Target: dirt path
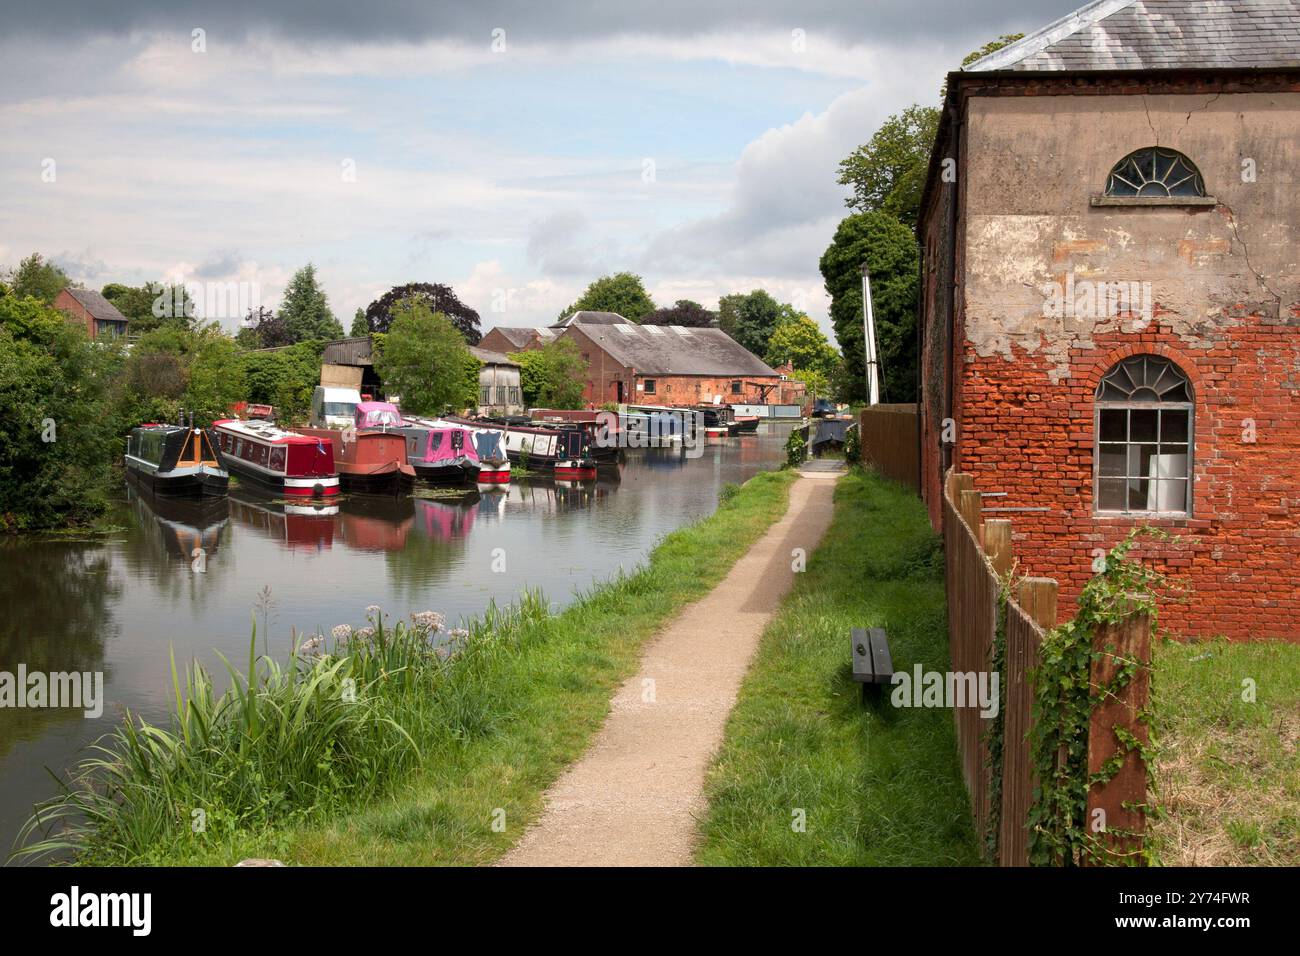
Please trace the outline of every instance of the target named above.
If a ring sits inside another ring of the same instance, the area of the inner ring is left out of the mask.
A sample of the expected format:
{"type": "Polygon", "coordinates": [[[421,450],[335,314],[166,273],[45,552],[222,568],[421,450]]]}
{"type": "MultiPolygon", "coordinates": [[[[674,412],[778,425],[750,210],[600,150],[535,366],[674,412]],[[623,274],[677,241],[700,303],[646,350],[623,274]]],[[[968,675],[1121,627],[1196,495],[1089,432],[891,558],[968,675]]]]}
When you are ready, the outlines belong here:
{"type": "Polygon", "coordinates": [[[766,622],[794,581],[792,550],[801,547],[810,556],[830,524],[835,473],[807,474],[792,486],[787,513],[756,543],[712,592],[687,608],[646,646],[640,670],[614,693],[610,713],[589,751],[566,771],[547,793],[547,806],[540,819],[500,863],[509,866],[624,865],[690,865],[696,838],[695,820],[706,808],[702,790],[707,767],[723,738],[724,726],[766,622]]]}

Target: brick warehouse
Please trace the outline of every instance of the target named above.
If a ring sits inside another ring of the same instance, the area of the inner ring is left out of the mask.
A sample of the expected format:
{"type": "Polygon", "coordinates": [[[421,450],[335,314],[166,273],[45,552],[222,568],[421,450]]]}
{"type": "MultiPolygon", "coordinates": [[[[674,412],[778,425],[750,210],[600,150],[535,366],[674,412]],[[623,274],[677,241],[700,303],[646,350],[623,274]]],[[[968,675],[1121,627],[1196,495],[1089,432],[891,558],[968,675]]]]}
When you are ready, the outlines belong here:
{"type": "Polygon", "coordinates": [[[1096,548],[1109,548],[1137,525],[1152,525],[1173,535],[1139,552],[1192,586],[1190,602],[1161,602],[1161,627],[1185,636],[1300,639],[1300,481],[1295,464],[1300,445],[1300,277],[1295,163],[1300,146],[1300,9],[1295,2],[1102,0],[951,75],[917,229],[924,263],[920,310],[922,491],[936,526],[941,518],[942,475],[949,465],[971,474],[979,492],[1005,492],[1022,573],[1054,577],[1061,583],[1061,616],[1068,616],[1091,572],[1096,548]]]}

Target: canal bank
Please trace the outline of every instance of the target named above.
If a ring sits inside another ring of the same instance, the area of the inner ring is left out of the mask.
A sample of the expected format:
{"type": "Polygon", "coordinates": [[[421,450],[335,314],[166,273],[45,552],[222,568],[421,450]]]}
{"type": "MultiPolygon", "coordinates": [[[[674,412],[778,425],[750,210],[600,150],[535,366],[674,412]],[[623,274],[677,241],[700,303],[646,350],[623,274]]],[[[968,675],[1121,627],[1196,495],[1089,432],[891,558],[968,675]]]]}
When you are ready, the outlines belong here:
{"type": "Polygon", "coordinates": [[[104,716],[92,721],[76,710],[0,709],[0,842],[7,848],[34,805],[57,792],[48,770],[61,776],[128,713],[165,727],[173,710],[170,653],[181,668],[195,660],[213,672],[218,693],[227,685],[221,656],[246,667],[251,621],[258,625],[258,650],[283,663],[293,639],[342,624],[364,625],[365,606],[375,604],[397,618],[428,609],[444,614],[450,627],[480,617],[489,606],[510,606],[526,591],[541,591],[557,614],[603,581],[638,572],[663,536],[715,512],[721,491],[780,464],[787,427],[765,426],[761,433],[705,447],[697,458],[672,449],[636,450],[618,470],[603,469],[594,483],[525,479],[495,493],[391,499],[345,496],[337,505],[290,507],[253,495],[235,494],[212,509],[127,499],[113,516],[121,531],[108,537],[9,540],[0,543],[0,603],[7,608],[8,626],[0,638],[0,670],[104,672],[104,716]]]}
{"type": "MultiPolygon", "coordinates": [[[[556,615],[538,601],[525,601],[522,611],[477,626],[464,653],[439,666],[404,661],[417,686],[359,682],[355,695],[378,719],[332,736],[317,734],[313,720],[304,728],[265,720],[265,714],[300,707],[326,721],[338,716],[331,675],[315,691],[271,691],[258,707],[257,739],[245,731],[252,708],[238,701],[204,733],[201,747],[177,733],[159,754],[131,760],[145,770],[118,793],[121,810],[109,809],[99,837],[91,833],[85,863],[225,864],[247,857],[275,857],[299,863],[441,864],[486,862],[505,851],[539,812],[544,789],[583,750],[604,719],[611,691],[634,669],[641,644],[683,606],[707,593],[786,510],[790,473],[763,473],[728,495],[713,515],[668,534],[640,569],[597,587],[556,615]],[[388,718],[408,724],[419,758],[390,758],[403,744],[396,734],[375,735],[375,725],[388,718]],[[283,776],[287,759],[312,778],[305,787],[283,776]],[[377,777],[363,787],[354,786],[358,773],[377,777]],[[228,788],[231,776],[247,778],[239,788],[228,788]]],[[[379,670],[385,683],[400,669],[389,663],[379,670]]]]}

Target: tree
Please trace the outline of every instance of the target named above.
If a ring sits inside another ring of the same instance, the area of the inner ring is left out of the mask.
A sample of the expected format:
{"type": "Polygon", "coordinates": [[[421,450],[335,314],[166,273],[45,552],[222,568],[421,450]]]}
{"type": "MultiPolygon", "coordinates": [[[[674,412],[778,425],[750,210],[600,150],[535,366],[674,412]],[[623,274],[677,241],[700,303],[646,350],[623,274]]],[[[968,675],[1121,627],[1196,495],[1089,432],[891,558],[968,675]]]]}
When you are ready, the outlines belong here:
{"type": "Polygon", "coordinates": [[[349,337],[360,337],[368,335],[370,330],[365,314],[364,310],[358,308],[355,313],[349,333],[349,337]]]}
{"type": "Polygon", "coordinates": [[[389,311],[391,323],[386,334],[377,341],[374,365],[388,392],[400,394],[403,409],[414,414],[441,414],[449,407],[461,407],[477,402],[477,389],[472,397],[466,395],[466,369],[471,356],[462,333],[447,316],[432,311],[423,298],[396,301],[389,311]]]}
{"type": "Polygon", "coordinates": [[[915,309],[918,284],[918,251],[912,231],[892,216],[879,212],[853,214],[842,221],[819,264],[831,302],[831,320],[844,360],[842,400],[859,400],[866,397],[864,332],[861,287],[861,265],[866,261],[870,273],[874,316],[877,332],[879,357],[883,367],[883,395],[894,401],[910,401],[916,393],[915,309]]]}
{"type": "Polygon", "coordinates": [[[68,322],[63,314],[35,296],[0,295],[0,424],[0,530],[14,531],[85,523],[99,517],[106,508],[106,490],[111,474],[110,463],[122,452],[111,416],[105,414],[106,396],[123,358],[120,344],[109,343],[92,344],[83,328],[68,322]]]}
{"type": "Polygon", "coordinates": [[[407,300],[423,302],[431,313],[440,313],[449,319],[469,345],[477,345],[481,339],[479,313],[461,301],[452,288],[446,285],[425,283],[409,283],[402,286],[395,286],[378,299],[370,303],[365,312],[369,332],[386,333],[395,317],[394,309],[398,303],[407,300]]]}
{"type": "Polygon", "coordinates": [[[939,109],[915,104],[885,121],[868,143],[858,148],[840,163],[839,183],[852,187],[853,195],[845,204],[859,212],[884,211],[912,227],[916,224],[931,151],[937,133],[939,109]]]}
{"type": "Polygon", "coordinates": [[[714,327],[719,319],[717,313],[709,311],[702,304],[689,300],[677,300],[673,307],[657,309],[647,315],[640,321],[645,325],[673,325],[685,327],[714,327]]]}
{"type": "Polygon", "coordinates": [[[616,274],[602,277],[592,282],[580,298],[559,314],[558,319],[563,319],[577,311],[603,311],[617,313],[632,322],[638,322],[655,310],[655,306],[644,286],[641,277],[630,272],[621,272],[616,274]]]}
{"type": "Polygon", "coordinates": [[[246,372],[246,397],[248,401],[269,404],[275,407],[281,419],[290,421],[306,416],[315,386],[319,383],[321,350],[317,342],[301,342],[277,351],[265,351],[245,354],[244,361],[246,372]]]}
{"type": "Polygon", "coordinates": [[[584,387],[587,379],[589,363],[583,358],[577,345],[568,338],[559,338],[541,348],[515,353],[509,357],[521,366],[521,387],[525,404],[530,407],[562,409],[582,408],[584,387]]]}
{"type": "Polygon", "coordinates": [[[795,318],[798,314],[790,304],[780,303],[764,290],[756,289],[747,294],[734,294],[722,297],[719,301],[719,326],[748,350],[759,356],[766,354],[769,341],[779,322],[784,318],[795,318]]]}
{"type": "Polygon", "coordinates": [[[237,336],[238,341],[247,348],[254,349],[276,348],[295,344],[287,321],[284,317],[263,306],[259,306],[255,309],[250,309],[242,323],[242,327],[237,336]]]}
{"type": "Polygon", "coordinates": [[[162,326],[143,335],[128,357],[114,398],[114,416],[119,434],[146,421],[176,421],[182,411],[193,415],[196,421],[204,424],[228,415],[233,404],[247,397],[245,356],[235,340],[215,322],[196,329],[188,329],[174,324],[162,326]]]}
{"type": "Polygon", "coordinates": [[[343,337],[342,326],[329,309],[326,293],[319,285],[314,265],[309,263],[295,273],[286,289],[278,312],[287,327],[291,342],[319,339],[334,339],[343,337]]]}
{"type": "Polygon", "coordinates": [[[9,283],[13,297],[20,299],[26,296],[34,297],[47,305],[52,305],[59,292],[74,283],[62,269],[52,263],[45,260],[40,253],[33,253],[20,262],[19,266],[10,273],[9,283]]]}
{"type": "Polygon", "coordinates": [[[824,385],[839,360],[839,355],[814,321],[805,315],[781,320],[771,338],[764,359],[773,368],[788,363],[798,372],[819,375],[824,385]]]}

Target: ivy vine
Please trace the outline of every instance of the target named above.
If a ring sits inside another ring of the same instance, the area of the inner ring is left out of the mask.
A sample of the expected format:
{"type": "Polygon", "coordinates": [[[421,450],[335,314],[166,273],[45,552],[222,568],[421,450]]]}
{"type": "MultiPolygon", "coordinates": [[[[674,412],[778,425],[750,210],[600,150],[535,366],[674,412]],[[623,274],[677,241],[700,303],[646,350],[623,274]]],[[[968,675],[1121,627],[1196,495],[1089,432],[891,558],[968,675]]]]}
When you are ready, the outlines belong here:
{"type": "MultiPolygon", "coordinates": [[[[1134,660],[1121,661],[1111,681],[1099,687],[1090,682],[1092,663],[1106,653],[1093,647],[1096,629],[1118,623],[1135,611],[1146,611],[1155,623],[1157,611],[1153,594],[1171,589],[1171,582],[1165,575],[1127,555],[1142,537],[1169,538],[1168,532],[1146,526],[1135,528],[1101,560],[1102,567],[1081,591],[1075,618],[1047,632],[1041,644],[1039,665],[1030,674],[1034,687],[1031,733],[1031,757],[1038,781],[1029,815],[1031,865],[1073,866],[1103,861],[1105,846],[1087,827],[1086,810],[1089,787],[1112,780],[1129,752],[1139,751],[1146,765],[1149,790],[1154,788],[1155,756],[1149,709],[1137,715],[1148,731],[1148,744],[1123,729],[1115,734],[1120,748],[1097,773],[1088,773],[1088,734],[1092,711],[1109,696],[1119,694],[1146,665],[1134,660]]],[[[1149,862],[1146,850],[1130,854],[1124,861],[1135,864],[1149,862]]],[[[1111,827],[1107,832],[1111,837],[1131,835],[1111,827]]]]}

